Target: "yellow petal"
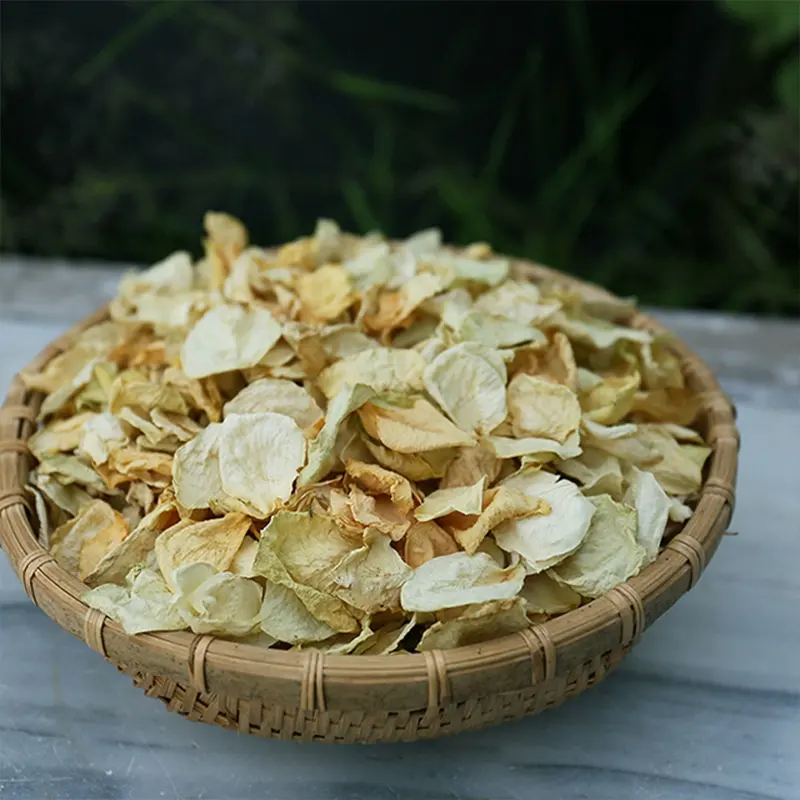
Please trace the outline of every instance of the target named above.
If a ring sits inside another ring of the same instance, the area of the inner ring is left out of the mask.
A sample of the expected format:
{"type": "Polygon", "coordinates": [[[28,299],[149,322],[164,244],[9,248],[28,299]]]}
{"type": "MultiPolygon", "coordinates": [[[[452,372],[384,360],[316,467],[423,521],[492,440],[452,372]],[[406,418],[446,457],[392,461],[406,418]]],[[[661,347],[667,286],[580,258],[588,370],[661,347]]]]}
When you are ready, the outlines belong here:
{"type": "Polygon", "coordinates": [[[84,427],[91,423],[92,419],[98,415],[91,412],[85,412],[66,419],[53,421],[34,433],[28,441],[28,445],[32,454],[39,460],[43,455],[75,450],[79,445],[84,427]]]}
{"type": "Polygon", "coordinates": [[[183,521],[163,532],[156,540],[154,550],[159,568],[169,586],[175,588],[173,573],[178,567],[189,564],[202,563],[209,565],[218,571],[227,570],[240,547],[252,522],[245,514],[233,513],[221,518],[186,525],[183,521]]]}
{"type": "Polygon", "coordinates": [[[322,641],[336,634],[335,630],[325,623],[315,618],[292,590],[279,584],[267,581],[260,615],[262,631],[280,641],[293,645],[322,641]]]}
{"type": "Polygon", "coordinates": [[[416,453],[463,445],[473,445],[475,442],[472,436],[459,429],[450,422],[428,402],[421,397],[413,398],[409,407],[386,403],[379,404],[368,402],[358,412],[361,421],[369,435],[394,451],[402,453],[416,453]]]}
{"type": "Polygon", "coordinates": [[[411,526],[404,537],[403,546],[403,556],[405,561],[410,567],[415,568],[432,559],[458,552],[458,547],[451,535],[434,522],[419,522],[411,526]]]}
{"type": "Polygon", "coordinates": [[[342,266],[326,265],[314,271],[301,275],[297,283],[297,291],[302,307],[301,318],[305,321],[328,322],[337,318],[356,300],[347,271],[342,266]]]}
{"type": "Polygon", "coordinates": [[[409,480],[397,473],[379,466],[351,459],[346,463],[346,473],[360,486],[369,493],[374,495],[379,494],[388,495],[393,503],[401,513],[405,514],[412,510],[414,505],[413,490],[409,480]]]}
{"type": "Polygon", "coordinates": [[[128,534],[128,529],[123,516],[102,500],[96,500],[82,508],[76,517],[54,531],[51,538],[51,551],[54,557],[63,568],[83,580],[107,554],[123,541],[128,534]]]}
{"type": "Polygon", "coordinates": [[[581,393],[580,398],[581,407],[585,416],[592,421],[606,425],[613,425],[621,421],[631,410],[634,404],[634,398],[640,384],[640,377],[638,371],[630,374],[605,376],[602,381],[587,392],[581,393]]]}
{"type": "Polygon", "coordinates": [[[509,520],[518,520],[535,515],[540,516],[550,514],[550,505],[541,498],[529,496],[521,491],[502,486],[486,492],[483,502],[485,507],[477,519],[466,529],[454,528],[452,532],[456,540],[467,553],[475,553],[486,535],[497,526],[509,520]]]}
{"type": "Polygon", "coordinates": [[[429,521],[456,511],[466,515],[479,515],[483,508],[483,500],[484,488],[486,480],[485,476],[471,486],[458,487],[438,490],[427,496],[424,501],[414,512],[415,517],[422,522],[429,521]]]}
{"type": "Polygon", "coordinates": [[[581,418],[581,409],[576,394],[566,387],[544,379],[518,373],[511,381],[508,388],[508,407],[515,435],[519,437],[539,437],[551,439],[564,443],[569,435],[578,429],[581,418]]]}
{"type": "Polygon", "coordinates": [[[108,583],[124,585],[126,576],[134,566],[145,563],[149,555],[153,551],[156,540],[162,532],[179,523],[178,511],[175,503],[169,499],[165,502],[161,503],[141,520],[137,526],[116,547],[105,554],[85,577],[83,582],[92,587],[108,583]]]}

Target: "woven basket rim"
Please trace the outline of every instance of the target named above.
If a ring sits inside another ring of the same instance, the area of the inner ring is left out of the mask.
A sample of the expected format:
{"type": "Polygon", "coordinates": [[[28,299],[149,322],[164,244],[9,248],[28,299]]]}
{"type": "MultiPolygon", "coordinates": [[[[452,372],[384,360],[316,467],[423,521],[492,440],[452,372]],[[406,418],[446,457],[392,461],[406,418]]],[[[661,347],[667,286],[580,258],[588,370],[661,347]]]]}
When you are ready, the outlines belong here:
{"type": "MultiPolygon", "coordinates": [[[[734,484],[731,474],[731,458],[734,477],[739,436],[735,424],[735,411],[705,363],[681,341],[653,319],[636,310],[626,324],[670,337],[669,346],[679,355],[690,386],[704,398],[702,414],[709,416],[706,440],[713,450],[708,473],[694,514],[671,541],[690,541],[691,547],[665,547],[654,562],[615,590],[582,606],[533,627],[544,649],[547,641],[556,647],[577,647],[598,630],[620,625],[620,599],[628,596],[652,602],[670,580],[690,574],[689,589],[696,580],[716,546],[721,517],[732,511],[734,484]]],[[[210,660],[217,669],[236,675],[246,682],[275,680],[306,683],[314,651],[284,651],[183,631],[128,635],[118,623],[92,610],[79,598],[89,588],[58,565],[40,544],[20,500],[15,505],[0,505],[0,541],[30,596],[33,574],[38,574],[34,601],[38,606],[46,595],[51,604],[72,606],[68,613],[74,632],[91,645],[88,629],[92,613],[100,616],[99,649],[106,654],[101,631],[129,640],[139,655],[136,669],[157,674],[164,669],[147,663],[161,649],[161,657],[187,668],[191,677],[193,656],[199,641],[203,644],[203,665],[210,660]],[[19,574],[33,565],[30,575],[19,574]]],[[[431,653],[401,653],[385,656],[324,654],[325,681],[362,682],[368,685],[416,683],[430,679],[432,664],[431,653]]],[[[506,664],[532,658],[532,646],[523,635],[513,634],[485,642],[436,652],[449,676],[467,675],[506,664]]],[[[6,414],[6,418],[14,421],[0,425],[0,497],[24,496],[26,456],[19,448],[2,448],[3,440],[27,441],[33,426],[20,415],[6,414]],[[4,459],[16,478],[10,480],[2,467],[4,459]],[[8,433],[11,424],[22,431],[8,433]]],[[[517,259],[512,261],[517,275],[538,282],[551,281],[587,292],[602,300],[616,297],[599,286],[531,262],[517,259]]],[[[48,346],[23,369],[38,368],[65,349],[80,331],[107,318],[107,304],[78,323],[48,346]]],[[[25,390],[19,377],[14,378],[2,409],[5,413],[24,407],[37,409],[42,396],[25,390]]],[[[643,609],[633,640],[647,624],[643,609]]]]}

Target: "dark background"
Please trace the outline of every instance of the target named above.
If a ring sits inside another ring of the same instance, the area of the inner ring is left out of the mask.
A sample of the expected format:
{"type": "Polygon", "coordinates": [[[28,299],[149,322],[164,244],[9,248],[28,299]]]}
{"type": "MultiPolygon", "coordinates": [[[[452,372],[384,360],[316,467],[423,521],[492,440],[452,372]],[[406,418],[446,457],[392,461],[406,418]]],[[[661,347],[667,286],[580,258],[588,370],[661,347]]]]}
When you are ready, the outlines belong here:
{"type": "Polygon", "coordinates": [[[577,273],[649,303],[796,315],[800,310],[798,263],[798,39],[800,8],[796,0],[660,2],[203,2],[30,2],[7,0],[2,5],[2,184],[0,245],[4,251],[147,262],[178,248],[199,249],[201,216],[207,208],[226,210],[245,220],[256,243],[275,244],[311,231],[318,215],[332,217],[353,231],[379,228],[396,237],[436,224],[454,241],[489,240],[495,247],[577,273]]]}

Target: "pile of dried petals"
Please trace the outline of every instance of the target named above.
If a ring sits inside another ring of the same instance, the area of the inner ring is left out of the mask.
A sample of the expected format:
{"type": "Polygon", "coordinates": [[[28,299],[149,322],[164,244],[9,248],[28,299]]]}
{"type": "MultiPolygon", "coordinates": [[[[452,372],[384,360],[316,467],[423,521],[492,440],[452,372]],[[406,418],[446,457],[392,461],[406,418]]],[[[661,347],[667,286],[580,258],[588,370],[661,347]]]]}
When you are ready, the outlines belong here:
{"type": "Polygon", "coordinates": [[[684,384],[679,362],[662,340],[622,324],[632,306],[575,290],[516,279],[511,263],[480,243],[457,251],[442,245],[438,230],[423,231],[400,243],[345,234],[332,221],[319,221],[315,234],[270,251],[248,245],[246,229],[232,216],[208,213],[204,257],[197,264],[184,251],[122,281],[108,320],[90,327],[40,372],[23,375],[28,388],[46,394],[30,448],[37,461],[30,480],[45,543],[59,563],[89,586],[84,601],[118,621],[129,633],[189,629],[268,646],[314,648],[336,653],[373,654],[452,647],[507,634],[604,594],[655,559],[668,523],[687,519],[709,450],[692,425],[698,402],[684,384]]]}

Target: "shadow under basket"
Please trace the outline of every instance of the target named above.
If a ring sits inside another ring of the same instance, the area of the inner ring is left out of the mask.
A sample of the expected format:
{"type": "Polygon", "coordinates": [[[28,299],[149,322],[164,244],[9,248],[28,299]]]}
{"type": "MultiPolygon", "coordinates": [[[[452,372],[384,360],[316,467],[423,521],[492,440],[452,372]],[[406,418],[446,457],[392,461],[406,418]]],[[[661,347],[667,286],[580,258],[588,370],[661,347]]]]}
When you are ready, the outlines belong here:
{"type": "MultiPolygon", "coordinates": [[[[727,528],[733,511],[739,440],[734,410],[707,366],[685,344],[673,339],[670,346],[681,359],[687,384],[703,401],[698,426],[713,450],[694,516],[665,545],[657,560],[632,579],[582,607],[518,633],[480,644],[448,650],[386,656],[355,656],[274,650],[186,632],[127,635],[119,624],[80,601],[87,587],[60,567],[36,539],[35,520],[25,488],[30,462],[26,442],[33,430],[42,395],[26,391],[18,377],[12,383],[0,415],[0,542],[31,600],[53,620],[133,678],[135,684],[182,716],[251,734],[306,741],[375,743],[433,738],[512,720],[553,707],[595,685],[619,663],[643,632],[696,583],[727,528]]],[[[576,287],[602,298],[611,296],[600,288],[528,262],[514,262],[516,277],[576,287]]],[[[78,331],[107,317],[103,308],[45,349],[28,367],[35,370],[66,348],[78,331]]],[[[661,334],[666,331],[646,315],[634,313],[627,324],[661,334]]]]}

